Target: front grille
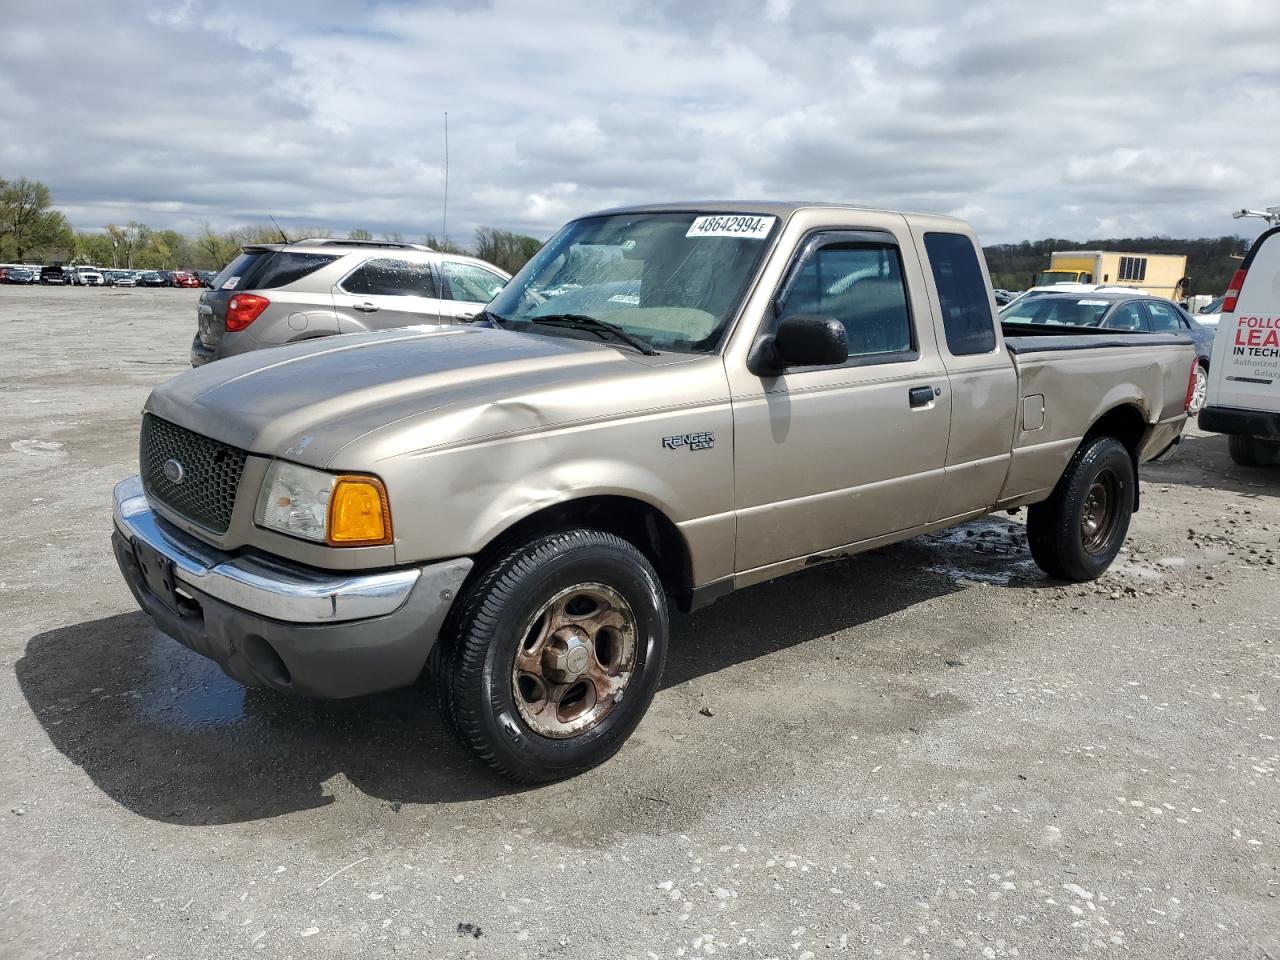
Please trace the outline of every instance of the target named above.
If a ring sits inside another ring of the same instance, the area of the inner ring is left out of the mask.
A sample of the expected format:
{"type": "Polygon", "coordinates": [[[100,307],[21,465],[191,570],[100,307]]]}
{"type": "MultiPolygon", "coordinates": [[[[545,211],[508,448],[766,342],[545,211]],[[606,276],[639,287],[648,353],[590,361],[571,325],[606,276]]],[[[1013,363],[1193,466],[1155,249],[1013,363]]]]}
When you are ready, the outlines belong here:
{"type": "Polygon", "coordinates": [[[140,469],[146,493],[195,523],[215,533],[225,533],[229,527],[238,486],[247,455],[245,451],[193,432],[147,413],[143,421],[140,450],[140,469]],[[180,482],[175,483],[165,475],[165,463],[174,459],[181,467],[180,482]]]}

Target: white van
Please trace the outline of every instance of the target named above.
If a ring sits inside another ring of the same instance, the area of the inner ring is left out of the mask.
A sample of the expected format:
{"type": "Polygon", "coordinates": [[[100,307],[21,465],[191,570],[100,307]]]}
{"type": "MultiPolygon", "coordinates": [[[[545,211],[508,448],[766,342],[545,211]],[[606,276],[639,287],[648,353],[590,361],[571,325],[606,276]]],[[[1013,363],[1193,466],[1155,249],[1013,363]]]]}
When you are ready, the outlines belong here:
{"type": "Polygon", "coordinates": [[[1200,429],[1229,435],[1231,457],[1237,464],[1249,466],[1280,466],[1280,226],[1263,233],[1252,246],[1240,269],[1235,273],[1224,298],[1213,349],[1206,404],[1199,416],[1200,429]]]}

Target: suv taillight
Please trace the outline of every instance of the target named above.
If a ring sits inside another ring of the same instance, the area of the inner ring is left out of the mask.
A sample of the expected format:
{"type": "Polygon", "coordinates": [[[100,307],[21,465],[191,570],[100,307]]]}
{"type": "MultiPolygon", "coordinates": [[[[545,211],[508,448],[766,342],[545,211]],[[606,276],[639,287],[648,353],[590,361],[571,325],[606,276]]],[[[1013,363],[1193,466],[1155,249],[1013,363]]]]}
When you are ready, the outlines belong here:
{"type": "Polygon", "coordinates": [[[1186,395],[1184,405],[1184,412],[1189,412],[1193,402],[1197,380],[1197,375],[1200,363],[1198,356],[1192,360],[1186,395]]]}
{"type": "Polygon", "coordinates": [[[239,294],[231,297],[228,303],[225,325],[227,332],[236,332],[244,329],[257,319],[271,303],[267,298],[251,294],[239,294]]]}
{"type": "Polygon", "coordinates": [[[1241,292],[1246,275],[1246,269],[1239,269],[1234,274],[1225,295],[1221,310],[1224,313],[1234,312],[1241,292]]]}

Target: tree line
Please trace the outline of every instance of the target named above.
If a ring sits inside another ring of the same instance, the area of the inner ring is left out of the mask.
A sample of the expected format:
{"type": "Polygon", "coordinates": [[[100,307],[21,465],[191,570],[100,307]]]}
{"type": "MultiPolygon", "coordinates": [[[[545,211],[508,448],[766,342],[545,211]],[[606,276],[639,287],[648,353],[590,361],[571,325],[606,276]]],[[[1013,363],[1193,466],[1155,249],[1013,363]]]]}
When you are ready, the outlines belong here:
{"type": "Polygon", "coordinates": [[[1032,287],[1038,274],[1048,267],[1051,252],[1057,250],[1102,250],[1157,254],[1187,255],[1186,275],[1190,278],[1189,293],[1219,295],[1224,292],[1247,247],[1247,240],[1237,236],[1222,236],[1217,238],[1179,239],[1164,237],[1146,237],[1077,241],[1053,238],[1010,244],[1001,244],[983,247],[994,287],[1017,291],[1032,287]]]}
{"type": "MultiPolygon", "coordinates": [[[[101,232],[74,230],[64,215],[53,207],[50,189],[43,183],[22,177],[10,181],[0,178],[0,262],[77,263],[111,268],[219,270],[233,259],[245,245],[303,239],[311,237],[335,237],[334,232],[324,226],[290,227],[285,235],[275,224],[253,224],[219,232],[206,222],[194,236],[168,229],[156,229],[137,221],[105,224],[101,232]]],[[[538,249],[542,242],[537,238],[489,227],[477,228],[470,246],[428,235],[420,241],[438,251],[477,256],[514,274],[538,249]]],[[[370,230],[358,229],[347,232],[344,238],[404,242],[403,234],[388,232],[375,236],[370,230]]]]}
{"type": "MultiPolygon", "coordinates": [[[[62,213],[54,208],[48,186],[21,176],[10,182],[0,177],[0,262],[41,261],[139,269],[221,269],[247,244],[279,242],[283,235],[274,224],[255,224],[218,232],[206,222],[196,235],[155,229],[136,221],[104,225],[101,232],[75,231],[62,213]]],[[[1191,292],[1216,295],[1223,292],[1247,245],[1242,237],[1226,236],[1213,238],[1183,239],[1148,237],[1078,241],[1053,238],[984,247],[994,287],[1019,291],[1033,285],[1039,272],[1047,268],[1051,251],[1073,249],[1089,249],[1186,254],[1191,292]]],[[[473,255],[514,273],[537,251],[543,242],[536,238],[490,227],[477,228],[470,247],[427,234],[421,242],[439,251],[473,255]]],[[[327,227],[289,227],[289,239],[335,236],[327,227]]],[[[375,239],[371,231],[360,229],[348,232],[347,239],[375,239]]],[[[403,235],[383,232],[377,239],[404,241],[403,235]]]]}

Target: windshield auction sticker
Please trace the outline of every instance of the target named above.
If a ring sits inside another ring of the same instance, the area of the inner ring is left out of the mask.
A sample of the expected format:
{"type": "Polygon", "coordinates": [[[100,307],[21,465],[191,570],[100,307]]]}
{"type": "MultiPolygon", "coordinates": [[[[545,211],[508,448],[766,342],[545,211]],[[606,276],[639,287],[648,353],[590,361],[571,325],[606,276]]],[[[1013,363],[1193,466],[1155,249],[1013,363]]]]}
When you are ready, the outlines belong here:
{"type": "Polygon", "coordinates": [[[734,237],[761,240],[767,237],[777,219],[772,216],[724,215],[697,216],[687,231],[686,237],[692,238],[713,237],[734,237]]]}

